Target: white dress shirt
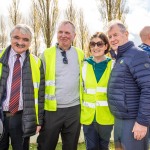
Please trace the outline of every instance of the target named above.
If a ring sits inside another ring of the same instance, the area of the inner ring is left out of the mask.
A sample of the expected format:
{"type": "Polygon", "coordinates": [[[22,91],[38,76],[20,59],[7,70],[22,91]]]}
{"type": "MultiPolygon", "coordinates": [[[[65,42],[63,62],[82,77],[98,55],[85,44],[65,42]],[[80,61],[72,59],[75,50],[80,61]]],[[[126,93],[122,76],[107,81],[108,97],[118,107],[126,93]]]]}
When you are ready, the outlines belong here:
{"type": "MultiPolygon", "coordinates": [[[[6,98],[3,103],[3,111],[9,111],[9,105],[11,90],[12,79],[13,73],[14,64],[16,60],[17,56],[16,54],[17,54],[12,48],[10,51],[8,62],[9,70],[9,74],[8,76],[6,90],[7,90],[6,94],[6,98]]],[[[19,108],[18,110],[23,110],[23,104],[22,89],[22,76],[21,79],[21,84],[20,93],[19,108]]],[[[21,64],[21,68],[22,68],[24,60],[25,60],[26,52],[22,52],[24,53],[20,54],[21,56],[19,59],[21,64]]],[[[22,69],[21,71],[21,77],[22,75],[22,69]]]]}

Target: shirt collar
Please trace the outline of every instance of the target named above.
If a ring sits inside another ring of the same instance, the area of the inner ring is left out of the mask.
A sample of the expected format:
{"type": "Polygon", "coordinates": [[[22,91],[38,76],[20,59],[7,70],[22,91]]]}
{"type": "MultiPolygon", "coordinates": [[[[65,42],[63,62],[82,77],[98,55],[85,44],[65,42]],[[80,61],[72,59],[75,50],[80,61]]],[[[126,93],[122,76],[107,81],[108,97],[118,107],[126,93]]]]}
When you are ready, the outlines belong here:
{"type": "MultiPolygon", "coordinates": [[[[56,48],[62,51],[65,51],[59,47],[59,43],[56,43],[56,48]]],[[[71,45],[68,49],[69,51],[71,49],[71,45]]]]}
{"type": "MultiPolygon", "coordinates": [[[[14,48],[11,48],[10,53],[10,57],[12,57],[16,56],[17,53],[12,49],[14,48]]],[[[20,54],[21,56],[21,58],[25,58],[25,56],[26,52],[24,52],[20,54]]]]}

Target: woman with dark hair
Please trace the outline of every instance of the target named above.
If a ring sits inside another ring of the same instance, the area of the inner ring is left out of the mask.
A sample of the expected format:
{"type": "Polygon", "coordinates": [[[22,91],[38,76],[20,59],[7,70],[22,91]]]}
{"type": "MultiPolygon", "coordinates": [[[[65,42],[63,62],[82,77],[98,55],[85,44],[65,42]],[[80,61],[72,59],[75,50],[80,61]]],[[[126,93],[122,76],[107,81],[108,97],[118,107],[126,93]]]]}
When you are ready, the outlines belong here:
{"type": "Polygon", "coordinates": [[[86,148],[88,150],[108,150],[109,148],[109,143],[114,122],[114,118],[109,109],[107,101],[107,86],[109,78],[113,64],[111,59],[104,54],[107,54],[109,50],[109,43],[107,37],[104,33],[100,32],[98,32],[92,36],[90,40],[89,46],[89,50],[92,56],[84,60],[82,71],[83,86],[83,90],[81,108],[81,124],[83,124],[83,129],[85,138],[86,148]]]}

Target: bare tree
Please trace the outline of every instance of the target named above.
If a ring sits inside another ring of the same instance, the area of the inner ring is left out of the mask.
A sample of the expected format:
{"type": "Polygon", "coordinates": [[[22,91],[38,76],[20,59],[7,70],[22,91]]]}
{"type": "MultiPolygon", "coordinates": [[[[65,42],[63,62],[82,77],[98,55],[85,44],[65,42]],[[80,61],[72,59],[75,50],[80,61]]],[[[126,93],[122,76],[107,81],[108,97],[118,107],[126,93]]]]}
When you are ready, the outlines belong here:
{"type": "MultiPolygon", "coordinates": [[[[69,0],[69,4],[68,4],[66,9],[64,13],[65,17],[65,19],[71,21],[76,27],[77,10],[78,9],[74,8],[73,1],[71,0],[69,0]]],[[[77,43],[76,38],[75,39],[72,44],[72,45],[76,46],[77,43]]]]}
{"type": "Polygon", "coordinates": [[[38,12],[39,12],[40,20],[42,24],[41,25],[42,33],[44,37],[44,41],[45,41],[47,47],[50,47],[52,43],[52,41],[56,28],[56,24],[58,20],[58,13],[59,15],[58,8],[58,0],[37,0],[38,12]]]}
{"type": "Polygon", "coordinates": [[[22,15],[21,14],[19,8],[20,0],[12,0],[12,4],[10,4],[10,6],[8,10],[9,12],[9,17],[12,24],[14,26],[17,24],[21,22],[22,15]]]}
{"type": "Polygon", "coordinates": [[[88,57],[88,48],[90,35],[89,34],[89,30],[87,24],[85,23],[83,10],[80,9],[78,13],[78,27],[77,42],[78,40],[77,44],[78,43],[80,48],[84,51],[86,57],[88,57]]]}
{"type": "Polygon", "coordinates": [[[38,12],[38,8],[37,5],[34,0],[32,2],[32,3],[31,7],[28,22],[29,20],[29,25],[32,27],[34,36],[33,37],[32,48],[31,52],[37,56],[38,56],[39,51],[40,47],[40,43],[41,29],[41,23],[42,23],[39,16],[38,12]]]}
{"type": "Polygon", "coordinates": [[[65,12],[65,18],[70,21],[74,24],[76,24],[77,10],[76,8],[75,10],[72,0],[69,0],[69,5],[68,3],[67,8],[65,12]]]}
{"type": "Polygon", "coordinates": [[[0,33],[0,48],[5,48],[7,43],[7,32],[6,25],[4,21],[4,17],[2,15],[0,18],[0,30],[1,28],[0,33]]]}
{"type": "Polygon", "coordinates": [[[126,14],[128,13],[129,9],[126,5],[127,0],[96,0],[96,1],[98,4],[98,9],[100,13],[102,20],[104,23],[104,25],[108,23],[106,22],[108,22],[114,19],[118,19],[123,21],[124,22],[125,22],[126,14]]]}

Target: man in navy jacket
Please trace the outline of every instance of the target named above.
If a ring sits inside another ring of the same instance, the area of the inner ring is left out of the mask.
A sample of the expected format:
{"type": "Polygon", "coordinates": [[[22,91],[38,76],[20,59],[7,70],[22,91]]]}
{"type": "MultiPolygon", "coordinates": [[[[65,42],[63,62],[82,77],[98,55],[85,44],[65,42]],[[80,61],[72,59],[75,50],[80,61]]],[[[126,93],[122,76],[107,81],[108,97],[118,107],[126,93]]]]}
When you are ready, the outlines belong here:
{"type": "Polygon", "coordinates": [[[108,28],[108,37],[110,45],[112,50],[116,56],[116,62],[112,71],[108,87],[108,100],[111,111],[115,117],[114,132],[114,137],[115,145],[116,149],[120,149],[131,150],[135,149],[138,150],[148,150],[148,128],[150,120],[150,60],[147,54],[143,51],[135,46],[133,42],[128,40],[128,32],[125,26],[122,22],[116,20],[110,22],[108,28]]]}

